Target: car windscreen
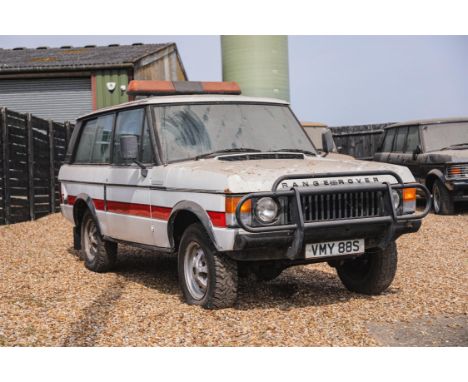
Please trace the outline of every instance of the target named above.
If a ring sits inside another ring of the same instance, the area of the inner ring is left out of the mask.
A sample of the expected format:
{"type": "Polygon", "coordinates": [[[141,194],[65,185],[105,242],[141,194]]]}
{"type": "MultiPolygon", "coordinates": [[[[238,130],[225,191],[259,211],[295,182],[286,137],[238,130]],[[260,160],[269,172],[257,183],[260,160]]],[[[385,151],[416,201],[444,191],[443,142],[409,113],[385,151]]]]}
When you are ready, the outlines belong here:
{"type": "Polygon", "coordinates": [[[208,104],[159,105],[153,107],[165,162],[169,162],[188,159],[223,150],[250,149],[260,151],[271,151],[289,149],[309,151],[315,153],[315,149],[287,105],[265,104],[214,103],[208,104]]]}
{"type": "Polygon", "coordinates": [[[452,123],[423,126],[422,133],[424,138],[425,150],[428,151],[433,151],[450,148],[455,145],[468,144],[468,122],[462,122],[458,123],[452,123]]]}

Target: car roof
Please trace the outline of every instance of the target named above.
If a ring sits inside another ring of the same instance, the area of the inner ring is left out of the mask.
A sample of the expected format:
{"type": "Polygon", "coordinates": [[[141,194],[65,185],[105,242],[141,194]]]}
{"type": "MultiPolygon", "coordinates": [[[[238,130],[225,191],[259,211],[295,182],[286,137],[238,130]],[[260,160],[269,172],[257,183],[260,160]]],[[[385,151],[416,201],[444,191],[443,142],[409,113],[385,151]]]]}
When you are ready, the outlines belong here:
{"type": "Polygon", "coordinates": [[[385,129],[402,126],[415,125],[435,125],[440,124],[449,123],[468,122],[468,117],[454,117],[452,118],[445,118],[427,119],[415,120],[403,122],[401,122],[387,126],[385,129]]]}
{"type": "Polygon", "coordinates": [[[100,109],[79,117],[78,120],[97,114],[123,109],[135,106],[140,106],[156,104],[198,103],[213,102],[224,102],[261,103],[287,105],[289,105],[289,102],[279,99],[255,97],[250,97],[239,95],[206,94],[205,94],[200,95],[182,95],[160,96],[149,97],[134,101],[128,102],[113,106],[100,109]]]}

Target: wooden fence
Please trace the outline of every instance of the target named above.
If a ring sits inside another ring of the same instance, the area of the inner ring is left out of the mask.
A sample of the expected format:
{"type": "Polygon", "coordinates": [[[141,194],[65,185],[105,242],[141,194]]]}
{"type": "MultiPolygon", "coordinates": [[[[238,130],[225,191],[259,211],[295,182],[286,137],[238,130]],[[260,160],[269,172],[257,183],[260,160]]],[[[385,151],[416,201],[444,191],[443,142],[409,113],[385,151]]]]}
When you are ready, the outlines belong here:
{"type": "Polygon", "coordinates": [[[330,127],[337,147],[339,147],[340,153],[352,155],[357,159],[372,160],[374,154],[380,145],[383,137],[384,128],[393,123],[383,123],[381,124],[359,125],[349,126],[330,127]]]}
{"type": "Polygon", "coordinates": [[[59,210],[60,196],[60,186],[57,179],[59,169],[64,160],[67,146],[73,126],[69,123],[61,124],[48,120],[44,120],[28,114],[22,114],[0,107],[0,225],[21,222],[38,218],[59,210]]]}

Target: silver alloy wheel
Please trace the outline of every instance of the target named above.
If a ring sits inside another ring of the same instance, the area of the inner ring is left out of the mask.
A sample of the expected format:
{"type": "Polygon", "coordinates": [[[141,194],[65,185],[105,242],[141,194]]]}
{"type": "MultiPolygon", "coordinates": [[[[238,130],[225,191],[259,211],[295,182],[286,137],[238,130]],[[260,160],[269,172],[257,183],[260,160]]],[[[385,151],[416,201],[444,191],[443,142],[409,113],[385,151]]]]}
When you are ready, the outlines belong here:
{"type": "Polygon", "coordinates": [[[188,246],[184,258],[184,272],[186,284],[189,291],[193,298],[200,301],[206,294],[208,287],[208,266],[205,252],[198,243],[192,241],[188,246]]]}
{"type": "Polygon", "coordinates": [[[440,208],[440,198],[441,200],[440,190],[438,186],[436,184],[433,189],[433,198],[434,210],[435,212],[439,212],[440,208]]]}
{"type": "Polygon", "coordinates": [[[92,219],[88,219],[85,224],[84,231],[84,245],[85,253],[88,259],[91,263],[95,258],[98,251],[98,236],[97,229],[96,225],[92,219]]]}

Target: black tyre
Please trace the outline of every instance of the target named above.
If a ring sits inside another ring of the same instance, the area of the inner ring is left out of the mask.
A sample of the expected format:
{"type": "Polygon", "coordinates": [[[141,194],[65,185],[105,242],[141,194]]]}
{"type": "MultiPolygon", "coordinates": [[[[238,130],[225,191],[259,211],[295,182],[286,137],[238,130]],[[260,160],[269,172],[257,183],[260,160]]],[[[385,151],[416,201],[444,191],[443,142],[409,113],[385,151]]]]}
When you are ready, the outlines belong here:
{"type": "Polygon", "coordinates": [[[337,272],[340,279],[347,289],[354,292],[371,295],[376,295],[382,293],[389,287],[393,280],[397,269],[397,251],[395,242],[393,242],[384,250],[378,249],[374,251],[370,252],[351,260],[347,260],[336,266],[337,272]]]}
{"type": "Polygon", "coordinates": [[[117,256],[117,243],[106,241],[102,238],[98,231],[96,223],[91,213],[87,212],[84,215],[81,225],[81,256],[85,263],[86,268],[92,271],[100,273],[110,271],[115,264],[117,256]]]}
{"type": "Polygon", "coordinates": [[[432,188],[433,200],[433,209],[436,214],[449,215],[455,213],[454,203],[449,191],[442,182],[437,178],[434,183],[432,188]]]}
{"type": "Polygon", "coordinates": [[[184,297],[187,303],[193,305],[199,305],[208,309],[216,309],[229,307],[233,305],[237,297],[238,275],[237,266],[237,262],[220,253],[218,253],[203,227],[199,223],[190,225],[183,233],[179,247],[178,260],[178,266],[179,282],[184,297]]]}

